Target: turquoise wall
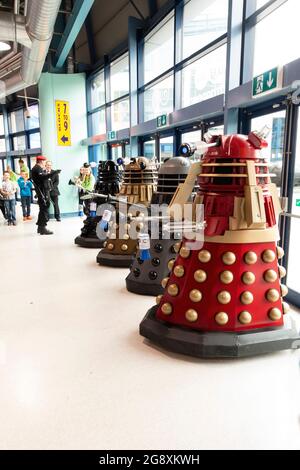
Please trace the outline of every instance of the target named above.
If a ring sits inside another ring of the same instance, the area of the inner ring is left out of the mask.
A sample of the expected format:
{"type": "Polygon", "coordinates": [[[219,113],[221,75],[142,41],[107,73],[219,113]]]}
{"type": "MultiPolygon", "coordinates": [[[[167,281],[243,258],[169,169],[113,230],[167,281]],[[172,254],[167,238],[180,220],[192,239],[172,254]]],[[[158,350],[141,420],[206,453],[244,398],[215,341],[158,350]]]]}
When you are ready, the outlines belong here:
{"type": "Polygon", "coordinates": [[[40,112],[41,132],[42,150],[44,155],[53,162],[53,168],[62,170],[60,177],[60,206],[62,214],[73,214],[78,213],[78,192],[76,188],[68,185],[68,180],[79,173],[79,169],[84,162],[88,162],[88,148],[80,145],[81,141],[87,138],[87,117],[86,94],[86,79],[85,74],[52,74],[46,73],[41,76],[39,84],[40,112]],[[71,139],[72,145],[69,147],[62,147],[57,145],[56,119],[55,110],[55,100],[60,100],[69,101],[70,105],[71,123],[71,139]]]}

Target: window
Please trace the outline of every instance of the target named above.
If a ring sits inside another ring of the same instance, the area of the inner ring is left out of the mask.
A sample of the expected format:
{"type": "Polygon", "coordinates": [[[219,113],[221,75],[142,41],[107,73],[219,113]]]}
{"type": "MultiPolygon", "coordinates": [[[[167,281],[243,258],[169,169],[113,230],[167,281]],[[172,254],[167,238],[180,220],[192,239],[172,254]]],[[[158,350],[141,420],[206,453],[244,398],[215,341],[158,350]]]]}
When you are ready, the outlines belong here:
{"type": "Polygon", "coordinates": [[[144,121],[149,121],[147,120],[153,119],[162,114],[167,114],[173,112],[173,76],[169,76],[171,77],[166,78],[144,92],[144,121]]]}
{"type": "Polygon", "coordinates": [[[255,27],[255,37],[254,64],[253,77],[276,66],[286,64],[300,57],[298,41],[295,38],[295,33],[299,28],[299,23],[300,5],[299,0],[289,0],[260,22],[255,27]]]}
{"type": "Polygon", "coordinates": [[[14,150],[26,150],[26,139],[25,135],[23,135],[21,136],[13,137],[13,142],[14,150]]]}
{"type": "Polygon", "coordinates": [[[144,157],[145,157],[150,159],[156,156],[155,153],[155,141],[151,139],[152,140],[146,141],[145,141],[143,145],[143,149],[144,157]]]}
{"type": "Polygon", "coordinates": [[[209,1],[197,0],[191,0],[184,6],[183,31],[183,59],[206,46],[214,40],[226,33],[227,29],[228,5],[228,0],[213,0],[209,1]]]}
{"type": "MultiPolygon", "coordinates": [[[[300,294],[299,281],[299,257],[294,255],[298,252],[298,241],[300,233],[300,220],[292,216],[289,246],[288,275],[287,282],[289,287],[300,294]]],[[[296,216],[300,216],[300,120],[298,124],[296,151],[296,156],[294,178],[293,192],[292,203],[292,208],[291,213],[296,216]]]]}
{"type": "Polygon", "coordinates": [[[170,68],[174,66],[174,16],[173,16],[165,22],[165,24],[161,25],[145,39],[144,46],[144,83],[147,83],[170,68]]]}
{"type": "Polygon", "coordinates": [[[225,87],[226,52],[226,45],[224,45],[184,68],[182,74],[182,98],[183,102],[181,106],[185,107],[221,94],[224,93],[225,87]]]}
{"type": "Polygon", "coordinates": [[[272,182],[276,184],[279,189],[281,186],[281,179],[283,155],[284,141],[285,120],[286,112],[284,111],[279,111],[277,112],[258,117],[251,120],[251,130],[256,131],[260,131],[264,126],[268,126],[271,132],[269,134],[266,140],[268,141],[268,147],[262,150],[262,154],[270,163],[270,173],[277,175],[272,178],[272,182]]]}
{"type": "Polygon", "coordinates": [[[101,106],[105,104],[105,88],[104,71],[102,71],[92,80],[91,85],[91,109],[94,109],[101,106]]]}
{"type": "Polygon", "coordinates": [[[4,138],[0,138],[0,153],[2,152],[6,152],[6,145],[5,140],[4,138]]]}
{"type": "Polygon", "coordinates": [[[181,141],[183,143],[187,143],[193,145],[194,145],[200,141],[202,140],[202,135],[201,130],[191,132],[182,134],[181,141]]]}
{"type": "Polygon", "coordinates": [[[40,132],[38,132],[36,133],[30,134],[30,149],[34,149],[41,148],[41,139],[40,132]]]}
{"type": "Polygon", "coordinates": [[[167,158],[170,158],[174,156],[174,151],[173,147],[174,139],[173,137],[168,137],[164,138],[160,138],[160,157],[161,161],[163,161],[167,158]]]}
{"type": "Polygon", "coordinates": [[[21,132],[25,130],[24,123],[24,111],[25,110],[21,109],[20,110],[10,113],[9,117],[10,129],[10,133],[14,133],[21,132]]]}
{"type": "Polygon", "coordinates": [[[39,106],[37,105],[33,105],[29,107],[30,118],[26,118],[26,127],[28,130],[35,129],[40,127],[39,116],[39,106]]]}
{"type": "Polygon", "coordinates": [[[208,132],[209,134],[214,136],[217,135],[224,135],[224,125],[222,125],[216,126],[212,124],[211,127],[208,128],[208,132]]]}
{"type": "Polygon", "coordinates": [[[112,109],[112,130],[116,131],[122,129],[129,128],[130,124],[129,115],[129,99],[126,99],[112,104],[111,111],[112,109]]]}
{"type": "Polygon", "coordinates": [[[5,134],[4,125],[4,120],[3,115],[0,115],[0,135],[4,135],[5,134]]]}
{"type": "Polygon", "coordinates": [[[89,119],[91,119],[92,129],[92,135],[96,135],[105,134],[106,132],[105,109],[103,109],[99,111],[90,115],[89,119]]]}
{"type": "Polygon", "coordinates": [[[112,159],[115,161],[120,158],[122,158],[122,145],[113,145],[111,149],[112,159]]]}
{"type": "Polygon", "coordinates": [[[125,158],[131,158],[131,145],[129,144],[125,144],[125,158]]]}
{"type": "Polygon", "coordinates": [[[112,101],[121,97],[129,93],[129,57],[127,53],[126,56],[119,59],[111,64],[111,99],[112,101]]]}

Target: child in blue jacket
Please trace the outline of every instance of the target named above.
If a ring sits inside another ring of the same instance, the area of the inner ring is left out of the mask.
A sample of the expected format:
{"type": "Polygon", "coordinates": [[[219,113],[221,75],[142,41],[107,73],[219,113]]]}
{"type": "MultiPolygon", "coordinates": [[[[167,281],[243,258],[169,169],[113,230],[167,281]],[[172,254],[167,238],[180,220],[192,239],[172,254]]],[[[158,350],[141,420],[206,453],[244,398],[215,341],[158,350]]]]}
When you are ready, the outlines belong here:
{"type": "Polygon", "coordinates": [[[28,174],[25,172],[21,172],[21,176],[18,180],[18,184],[20,188],[21,201],[23,214],[23,221],[30,220],[32,220],[31,213],[31,212],[32,190],[33,186],[32,182],[28,180],[28,174]]]}

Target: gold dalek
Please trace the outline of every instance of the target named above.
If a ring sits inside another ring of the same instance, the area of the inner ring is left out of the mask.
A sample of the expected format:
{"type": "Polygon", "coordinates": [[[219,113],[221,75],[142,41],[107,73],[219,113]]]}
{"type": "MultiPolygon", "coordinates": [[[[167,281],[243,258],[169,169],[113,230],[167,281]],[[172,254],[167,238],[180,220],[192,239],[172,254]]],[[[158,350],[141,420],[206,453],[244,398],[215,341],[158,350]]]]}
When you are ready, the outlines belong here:
{"type": "MultiPolygon", "coordinates": [[[[125,166],[124,177],[120,192],[118,198],[126,198],[126,207],[132,205],[131,213],[123,214],[118,210],[114,221],[109,221],[109,229],[107,235],[108,239],[104,242],[104,247],[99,253],[97,257],[98,264],[113,267],[129,267],[138,248],[138,240],[132,239],[129,234],[131,218],[133,216],[139,215],[139,206],[144,209],[150,205],[153,194],[156,190],[157,186],[158,172],[158,167],[156,159],[150,160],[144,157],[132,158],[130,163],[125,166]],[[122,233],[125,227],[126,233],[120,235],[120,224],[123,224],[122,233]]],[[[143,224],[139,223],[136,227],[137,233],[143,229],[143,224]]]]}

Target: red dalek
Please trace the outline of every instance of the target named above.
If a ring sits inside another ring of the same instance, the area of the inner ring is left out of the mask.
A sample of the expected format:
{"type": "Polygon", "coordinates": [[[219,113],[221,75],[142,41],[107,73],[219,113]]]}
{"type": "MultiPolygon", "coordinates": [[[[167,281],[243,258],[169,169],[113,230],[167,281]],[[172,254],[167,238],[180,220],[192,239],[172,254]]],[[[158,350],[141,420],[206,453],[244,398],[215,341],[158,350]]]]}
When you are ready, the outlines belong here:
{"type": "MultiPolygon", "coordinates": [[[[268,145],[261,134],[252,132],[248,136],[238,135],[213,137],[201,162],[194,164],[190,173],[197,173],[200,190],[194,201],[195,206],[203,203],[205,227],[204,242],[199,248],[199,242],[184,239],[169,278],[163,281],[165,288],[164,294],[157,299],[157,305],[149,311],[140,326],[141,335],[171,351],[198,357],[241,357],[300,347],[300,336],[292,319],[287,314],[289,307],[283,300],[288,288],[280,282],[286,275],[285,269],[278,264],[285,254],[276,244],[279,237],[277,223],[281,208],[276,186],[271,183],[268,164],[259,151],[268,145]]],[[[191,187],[183,187],[176,197],[181,203],[186,200],[191,187]]]]}

